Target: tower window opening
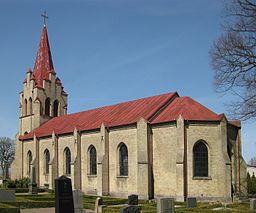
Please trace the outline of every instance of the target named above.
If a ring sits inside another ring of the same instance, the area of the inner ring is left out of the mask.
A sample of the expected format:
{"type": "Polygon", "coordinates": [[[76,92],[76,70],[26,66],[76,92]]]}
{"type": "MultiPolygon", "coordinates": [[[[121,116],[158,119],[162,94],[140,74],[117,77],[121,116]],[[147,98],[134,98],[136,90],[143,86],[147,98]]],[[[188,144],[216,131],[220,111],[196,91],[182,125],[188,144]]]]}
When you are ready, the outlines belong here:
{"type": "Polygon", "coordinates": [[[50,115],[50,98],[47,98],[45,101],[45,115],[51,116],[50,115]]]}
{"type": "Polygon", "coordinates": [[[55,99],[54,104],[53,116],[56,117],[58,116],[58,107],[59,103],[57,99],[56,101],[55,99]]]}

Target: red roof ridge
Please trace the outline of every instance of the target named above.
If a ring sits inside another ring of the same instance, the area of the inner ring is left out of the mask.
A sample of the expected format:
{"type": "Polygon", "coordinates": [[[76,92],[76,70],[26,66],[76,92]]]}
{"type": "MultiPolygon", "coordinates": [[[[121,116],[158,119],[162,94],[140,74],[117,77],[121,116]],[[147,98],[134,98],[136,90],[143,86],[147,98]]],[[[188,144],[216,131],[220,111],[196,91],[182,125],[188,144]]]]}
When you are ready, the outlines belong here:
{"type": "Polygon", "coordinates": [[[185,119],[183,120],[198,121],[220,121],[220,119],[218,115],[214,112],[188,96],[181,96],[183,97],[178,97],[173,100],[158,116],[153,119],[151,123],[153,124],[169,122],[177,120],[180,115],[185,119]]]}
{"type": "Polygon", "coordinates": [[[166,101],[166,103],[159,107],[159,109],[153,114],[152,115],[151,117],[150,115],[149,121],[155,120],[153,119],[155,118],[169,105],[174,99],[179,97],[179,96],[177,92],[174,92],[174,93],[170,99],[166,101]]]}

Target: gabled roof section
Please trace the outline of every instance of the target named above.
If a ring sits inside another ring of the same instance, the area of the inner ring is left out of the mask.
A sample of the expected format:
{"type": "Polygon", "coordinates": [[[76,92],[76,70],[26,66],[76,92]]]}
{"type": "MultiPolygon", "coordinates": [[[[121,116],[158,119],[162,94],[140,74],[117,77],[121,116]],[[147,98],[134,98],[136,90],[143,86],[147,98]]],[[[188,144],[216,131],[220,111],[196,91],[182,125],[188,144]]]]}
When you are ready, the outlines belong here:
{"type": "Polygon", "coordinates": [[[33,131],[24,136],[20,136],[20,139],[23,140],[33,138],[34,135],[38,137],[50,136],[53,131],[58,134],[72,133],[75,128],[80,131],[87,130],[99,129],[102,123],[107,127],[113,127],[132,124],[136,123],[140,118],[144,118],[147,121],[158,112],[162,109],[165,105],[173,100],[173,98],[178,97],[178,95],[175,91],[170,93],[140,99],[126,102],[85,111],[53,118],[41,126],[37,128],[33,131]]]}
{"type": "Polygon", "coordinates": [[[233,120],[229,121],[229,123],[230,124],[236,127],[241,128],[241,121],[239,120],[233,120]]]}
{"type": "Polygon", "coordinates": [[[185,120],[196,121],[217,121],[221,120],[219,115],[218,115],[204,106],[189,97],[177,97],[155,118],[151,122],[152,124],[168,122],[177,120],[178,116],[182,115],[185,120]]]}
{"type": "Polygon", "coordinates": [[[36,85],[38,87],[43,87],[43,80],[49,80],[49,74],[50,72],[55,73],[54,71],[52,59],[48,38],[46,26],[44,24],[42,34],[39,47],[36,58],[34,68],[33,74],[34,74],[36,85]]]}

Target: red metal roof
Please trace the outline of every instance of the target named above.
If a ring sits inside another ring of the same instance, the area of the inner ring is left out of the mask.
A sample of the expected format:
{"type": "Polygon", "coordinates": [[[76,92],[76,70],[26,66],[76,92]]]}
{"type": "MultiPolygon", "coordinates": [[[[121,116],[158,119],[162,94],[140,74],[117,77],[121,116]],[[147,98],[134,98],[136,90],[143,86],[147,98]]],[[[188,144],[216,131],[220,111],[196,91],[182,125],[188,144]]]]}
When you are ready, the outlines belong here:
{"type": "Polygon", "coordinates": [[[105,126],[110,127],[132,124],[137,122],[141,118],[148,120],[166,104],[170,101],[176,96],[179,95],[175,92],[144,98],[136,100],[103,107],[90,110],[62,116],[53,118],[41,126],[37,128],[33,131],[24,136],[20,136],[20,140],[32,138],[35,134],[37,137],[50,136],[53,131],[57,134],[72,133],[76,127],[77,130],[90,130],[99,128],[103,122],[105,126]]]}
{"type": "Polygon", "coordinates": [[[218,115],[196,101],[189,97],[176,97],[156,118],[155,117],[151,123],[160,123],[172,121],[177,120],[178,116],[182,115],[185,120],[196,121],[218,121],[221,119],[218,115]]]}
{"type": "Polygon", "coordinates": [[[43,80],[49,80],[49,74],[50,72],[55,73],[54,71],[52,59],[51,54],[50,47],[48,39],[46,25],[44,25],[43,28],[42,34],[39,47],[36,58],[34,67],[34,71],[33,71],[37,87],[43,87],[43,80]]]}

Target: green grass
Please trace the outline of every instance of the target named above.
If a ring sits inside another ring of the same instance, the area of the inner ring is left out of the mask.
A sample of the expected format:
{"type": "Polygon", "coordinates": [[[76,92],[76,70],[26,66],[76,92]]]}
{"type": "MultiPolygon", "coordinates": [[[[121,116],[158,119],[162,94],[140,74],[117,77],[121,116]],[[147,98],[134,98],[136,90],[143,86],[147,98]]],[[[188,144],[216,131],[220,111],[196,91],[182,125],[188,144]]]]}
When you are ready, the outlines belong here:
{"type": "MultiPolygon", "coordinates": [[[[5,212],[17,212],[16,210],[20,208],[36,208],[55,207],[55,199],[54,194],[49,194],[31,195],[25,194],[23,195],[16,195],[16,202],[0,203],[0,213],[5,212]]],[[[256,211],[250,211],[249,203],[232,203],[225,206],[229,209],[224,209],[216,211],[213,211],[214,208],[221,207],[225,207],[219,203],[197,203],[197,208],[187,208],[185,203],[176,202],[175,205],[176,205],[175,212],[178,213],[191,213],[195,212],[208,213],[214,213],[212,212],[221,213],[239,213],[256,212],[256,211]]],[[[127,203],[127,199],[123,199],[108,197],[103,197],[103,205],[105,206],[103,210],[104,213],[119,213],[120,211],[121,205],[127,203]],[[120,206],[114,206],[118,204],[120,206]]],[[[141,209],[141,213],[156,213],[157,209],[157,205],[155,201],[150,201],[140,200],[139,205],[141,209]]],[[[85,195],[83,200],[84,208],[94,210],[95,201],[98,196],[89,196],[85,195]]]]}

